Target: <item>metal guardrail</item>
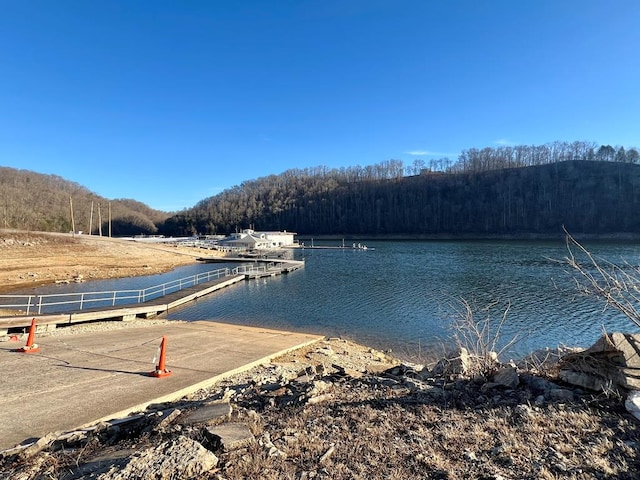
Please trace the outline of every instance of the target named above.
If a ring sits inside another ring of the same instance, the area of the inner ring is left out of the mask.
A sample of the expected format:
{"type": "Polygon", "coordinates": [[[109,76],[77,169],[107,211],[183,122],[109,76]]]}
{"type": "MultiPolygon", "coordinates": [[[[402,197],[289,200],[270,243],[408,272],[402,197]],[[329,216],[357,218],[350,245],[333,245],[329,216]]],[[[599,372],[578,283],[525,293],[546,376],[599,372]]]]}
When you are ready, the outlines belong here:
{"type": "Polygon", "coordinates": [[[48,313],[54,313],[69,310],[82,310],[88,308],[105,307],[141,303],[203,283],[219,278],[234,275],[252,273],[266,267],[241,266],[234,269],[224,268],[206,272],[138,290],[126,290],[95,292],[87,292],[35,295],[0,295],[0,309],[11,309],[26,310],[25,315],[48,313]]]}
{"type": "Polygon", "coordinates": [[[234,268],[233,270],[235,274],[240,274],[249,275],[262,273],[266,273],[267,271],[275,266],[275,263],[268,263],[270,264],[257,266],[251,265],[245,265],[234,268]]]}

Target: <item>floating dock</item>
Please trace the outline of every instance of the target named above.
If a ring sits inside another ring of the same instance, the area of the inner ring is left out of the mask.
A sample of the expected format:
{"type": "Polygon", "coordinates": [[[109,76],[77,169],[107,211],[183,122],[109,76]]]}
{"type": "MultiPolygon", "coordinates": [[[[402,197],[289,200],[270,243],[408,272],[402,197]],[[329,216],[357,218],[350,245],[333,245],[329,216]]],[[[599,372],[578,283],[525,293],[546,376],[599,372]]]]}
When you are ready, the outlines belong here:
{"type": "MultiPolygon", "coordinates": [[[[304,266],[304,261],[275,261],[271,259],[250,259],[265,265],[257,266],[241,266],[233,270],[233,275],[227,276],[182,289],[144,302],[91,309],[86,309],[70,312],[40,314],[20,315],[5,317],[0,317],[0,336],[8,334],[12,331],[21,331],[29,327],[33,318],[37,319],[38,329],[53,329],[59,326],[63,326],[77,323],[108,320],[124,321],[139,318],[151,318],[196,299],[241,281],[276,276],[294,271],[304,266]]],[[[234,259],[213,257],[206,259],[197,259],[209,263],[225,261],[241,261],[246,263],[247,259],[234,259]]]]}

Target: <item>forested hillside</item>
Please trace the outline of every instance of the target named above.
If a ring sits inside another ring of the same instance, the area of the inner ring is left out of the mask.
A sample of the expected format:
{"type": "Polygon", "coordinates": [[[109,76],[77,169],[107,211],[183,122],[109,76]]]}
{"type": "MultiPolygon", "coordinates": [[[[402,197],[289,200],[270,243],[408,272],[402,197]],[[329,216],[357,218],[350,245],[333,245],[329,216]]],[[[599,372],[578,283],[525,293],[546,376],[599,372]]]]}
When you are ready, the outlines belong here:
{"type": "Polygon", "coordinates": [[[82,186],[57,176],[0,167],[0,227],[65,232],[72,230],[70,197],[73,204],[75,229],[87,232],[91,223],[93,233],[108,234],[109,206],[113,236],[162,233],[174,236],[200,234],[224,234],[250,227],[260,230],[289,230],[304,235],[389,235],[408,236],[431,235],[491,235],[560,234],[563,224],[573,233],[640,233],[640,154],[633,148],[602,146],[589,142],[556,142],[545,145],[472,149],[463,151],[455,161],[444,158],[425,162],[418,159],[406,167],[401,160],[390,160],[373,165],[331,169],[323,167],[290,170],[283,173],[244,182],[173,216],[130,199],[106,200],[82,186]]]}
{"type": "Polygon", "coordinates": [[[559,234],[563,224],[572,232],[606,234],[626,232],[640,233],[640,168],[638,150],[595,145],[589,142],[557,143],[531,147],[507,147],[464,150],[455,163],[443,158],[428,165],[418,162],[405,168],[400,160],[392,160],[371,166],[330,169],[323,167],[290,171],[246,182],[202,201],[194,207],[168,219],[161,229],[166,234],[226,233],[251,226],[260,230],[289,230],[305,235],[428,235],[559,234]]]}
{"type": "Polygon", "coordinates": [[[122,199],[110,201],[95,194],[79,184],[65,180],[61,177],[5,167],[0,167],[0,227],[44,231],[67,232],[72,230],[71,207],[73,207],[76,230],[88,232],[91,220],[93,234],[98,234],[101,227],[103,235],[108,235],[109,207],[111,211],[111,225],[112,235],[152,234],[158,232],[157,224],[161,224],[170,214],[152,209],[136,200],[122,199]]]}

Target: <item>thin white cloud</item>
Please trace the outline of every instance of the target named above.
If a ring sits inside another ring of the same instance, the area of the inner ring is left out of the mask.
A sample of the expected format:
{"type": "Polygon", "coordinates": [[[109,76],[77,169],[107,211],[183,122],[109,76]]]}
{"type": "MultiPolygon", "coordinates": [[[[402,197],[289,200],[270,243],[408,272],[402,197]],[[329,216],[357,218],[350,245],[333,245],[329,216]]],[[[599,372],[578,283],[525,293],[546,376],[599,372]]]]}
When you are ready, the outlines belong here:
{"type": "Polygon", "coordinates": [[[503,138],[501,139],[495,140],[493,143],[497,145],[504,146],[514,146],[515,144],[515,142],[513,142],[508,139],[503,138]]]}
{"type": "Polygon", "coordinates": [[[409,151],[403,152],[406,154],[418,156],[428,155],[431,152],[427,151],[417,150],[412,150],[414,151],[409,151]]]}
{"type": "Polygon", "coordinates": [[[459,155],[456,153],[444,152],[440,152],[425,150],[410,150],[412,151],[408,151],[402,152],[405,154],[415,156],[442,156],[440,157],[449,156],[455,156],[459,155]]]}

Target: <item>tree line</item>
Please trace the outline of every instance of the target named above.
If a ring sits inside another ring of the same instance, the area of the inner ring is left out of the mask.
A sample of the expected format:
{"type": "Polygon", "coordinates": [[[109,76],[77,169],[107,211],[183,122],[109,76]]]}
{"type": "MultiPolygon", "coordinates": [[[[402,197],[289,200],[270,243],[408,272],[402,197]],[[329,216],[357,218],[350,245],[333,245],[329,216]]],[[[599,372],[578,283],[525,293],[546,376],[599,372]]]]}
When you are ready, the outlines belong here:
{"type": "Polygon", "coordinates": [[[640,170],[638,151],[634,148],[599,146],[590,142],[555,142],[540,146],[505,147],[464,150],[455,163],[442,159],[429,165],[416,162],[406,168],[400,160],[391,160],[367,167],[354,166],[337,169],[322,167],[289,170],[283,173],[248,181],[201,201],[197,205],[170,218],[159,228],[162,233],[173,235],[228,233],[252,226],[260,230],[290,230],[300,234],[369,235],[422,235],[557,234],[564,224],[574,232],[597,233],[640,232],[640,224],[636,214],[640,199],[640,170]]]}
{"type": "Polygon", "coordinates": [[[203,234],[225,234],[251,227],[260,230],[286,230],[305,235],[464,235],[558,233],[564,224],[574,233],[595,233],[640,232],[639,221],[635,219],[640,200],[640,156],[637,149],[583,142],[555,142],[538,146],[507,146],[463,150],[455,161],[444,158],[425,161],[418,159],[408,165],[394,159],[371,165],[330,168],[324,166],[296,169],[247,181],[199,202],[193,207],[174,214],[157,211],[132,199],[106,200],[80,185],[57,176],[0,167],[0,227],[64,232],[72,229],[69,200],[73,201],[76,230],[108,231],[107,207],[111,210],[112,235],[160,234],[175,236],[203,234]]]}

